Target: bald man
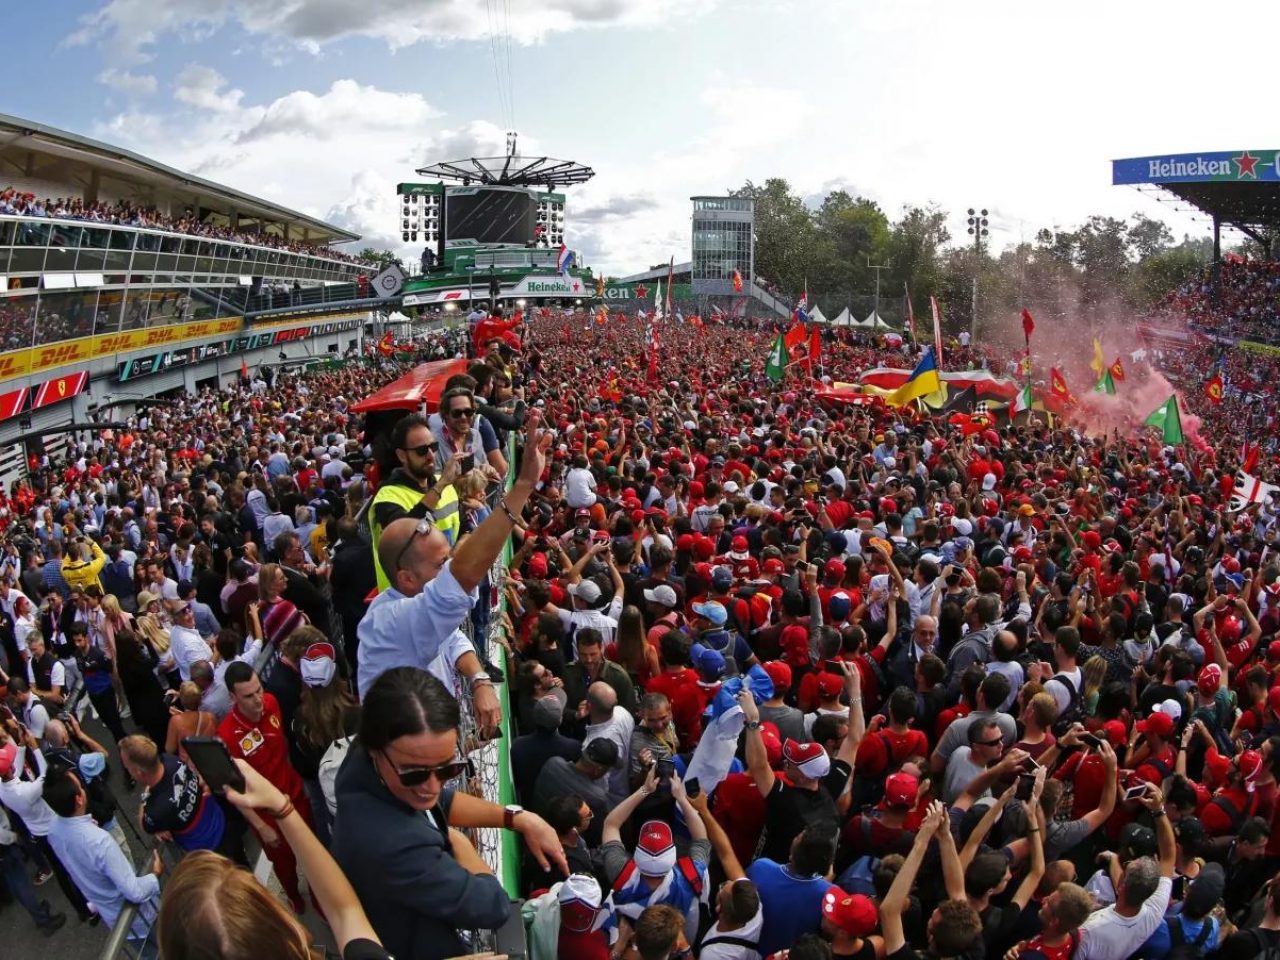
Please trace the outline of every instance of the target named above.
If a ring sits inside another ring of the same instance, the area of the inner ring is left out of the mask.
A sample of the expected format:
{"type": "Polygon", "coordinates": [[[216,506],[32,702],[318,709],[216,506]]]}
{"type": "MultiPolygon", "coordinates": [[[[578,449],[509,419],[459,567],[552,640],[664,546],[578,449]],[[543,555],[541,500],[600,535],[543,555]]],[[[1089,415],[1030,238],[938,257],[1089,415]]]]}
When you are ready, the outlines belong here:
{"type": "Polygon", "coordinates": [[[928,653],[935,653],[938,633],[936,619],[926,613],[917,617],[909,637],[899,644],[896,651],[891,655],[886,665],[887,672],[895,687],[904,686],[911,690],[915,688],[915,668],[921,657],[928,653]]]}
{"type": "Polygon", "coordinates": [[[630,746],[635,723],[632,713],[619,705],[617,691],[609,684],[603,681],[595,681],[588,686],[584,703],[586,724],[583,744],[602,738],[612,740],[618,747],[620,762],[610,774],[609,793],[611,802],[616,805],[630,794],[629,773],[630,746]]]}
{"type": "Polygon", "coordinates": [[[431,672],[452,689],[451,666],[470,684],[481,732],[493,732],[502,719],[497,696],[468,638],[457,628],[469,614],[478,586],[502,551],[511,533],[514,519],[520,514],[544,469],[551,433],[539,428],[536,413],[527,424],[524,453],[517,479],[504,499],[481,525],[458,544],[451,559],[449,540],[426,519],[401,518],[384,527],[378,546],[379,560],[392,585],[372,601],[359,625],[358,677],[361,699],[381,673],[398,666],[414,666],[431,672]]]}

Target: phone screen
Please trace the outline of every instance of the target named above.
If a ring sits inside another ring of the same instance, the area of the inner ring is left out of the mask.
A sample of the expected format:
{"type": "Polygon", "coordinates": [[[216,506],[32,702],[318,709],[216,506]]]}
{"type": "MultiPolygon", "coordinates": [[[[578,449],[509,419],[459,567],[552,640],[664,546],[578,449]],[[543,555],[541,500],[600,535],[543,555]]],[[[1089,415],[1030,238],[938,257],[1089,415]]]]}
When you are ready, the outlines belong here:
{"type": "Polygon", "coordinates": [[[219,737],[187,737],[182,739],[182,744],[197,771],[215,796],[221,795],[227,786],[243,792],[245,785],[244,777],[232,760],[224,742],[219,737]]]}
{"type": "Polygon", "coordinates": [[[460,460],[459,467],[461,473],[467,473],[473,470],[475,465],[475,458],[474,454],[469,454],[460,460]]]}
{"type": "Polygon", "coordinates": [[[1123,799],[1126,801],[1134,800],[1145,796],[1148,790],[1148,785],[1144,784],[1132,787],[1126,789],[1123,799]]]}
{"type": "Polygon", "coordinates": [[[1015,798],[1023,802],[1028,802],[1032,797],[1034,788],[1035,778],[1032,774],[1020,774],[1015,793],[1015,798]]]}
{"type": "Polygon", "coordinates": [[[660,780],[669,782],[675,771],[674,761],[669,759],[661,759],[656,762],[657,773],[660,780]]]}

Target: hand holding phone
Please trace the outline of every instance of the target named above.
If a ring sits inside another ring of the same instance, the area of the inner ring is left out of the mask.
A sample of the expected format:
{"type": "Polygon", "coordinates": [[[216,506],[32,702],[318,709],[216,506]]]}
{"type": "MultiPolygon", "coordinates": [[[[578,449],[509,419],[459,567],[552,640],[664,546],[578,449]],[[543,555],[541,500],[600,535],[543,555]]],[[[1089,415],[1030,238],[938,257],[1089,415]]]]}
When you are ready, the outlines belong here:
{"type": "Polygon", "coordinates": [[[1032,799],[1036,778],[1034,774],[1028,773],[1020,773],[1018,777],[1015,793],[1015,799],[1027,803],[1032,799]]]}
{"type": "Polygon", "coordinates": [[[1124,793],[1123,799],[1125,802],[1140,799],[1146,795],[1150,787],[1146,782],[1138,785],[1127,788],[1124,793]]]}
{"type": "Polygon", "coordinates": [[[669,783],[675,771],[675,765],[673,760],[669,759],[660,759],[656,761],[656,770],[660,783],[669,783]]]}
{"type": "Polygon", "coordinates": [[[196,770],[214,795],[219,796],[225,793],[228,787],[243,793],[246,787],[245,777],[233,761],[224,742],[218,737],[193,736],[182,738],[182,745],[196,770]]]}

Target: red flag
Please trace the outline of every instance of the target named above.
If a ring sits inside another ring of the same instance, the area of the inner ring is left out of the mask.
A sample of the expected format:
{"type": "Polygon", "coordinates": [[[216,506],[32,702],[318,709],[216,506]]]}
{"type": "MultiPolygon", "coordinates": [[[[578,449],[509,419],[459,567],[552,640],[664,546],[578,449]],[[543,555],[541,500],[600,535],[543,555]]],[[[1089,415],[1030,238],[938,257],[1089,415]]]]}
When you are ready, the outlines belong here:
{"type": "Polygon", "coordinates": [[[1112,379],[1117,382],[1122,382],[1125,378],[1125,373],[1121,361],[1118,357],[1113,363],[1109,369],[1112,379]]]}
{"type": "Polygon", "coordinates": [[[1064,377],[1056,368],[1052,368],[1050,372],[1050,389],[1052,395],[1064,400],[1069,399],[1071,395],[1064,377]]]}
{"type": "Polygon", "coordinates": [[[1221,403],[1223,396],[1223,390],[1224,384],[1220,373],[1215,373],[1214,377],[1209,380],[1205,388],[1205,393],[1209,400],[1216,405],[1221,403]]]}
{"type": "Polygon", "coordinates": [[[947,419],[950,425],[960,427],[962,435],[967,437],[994,426],[995,421],[989,412],[968,414],[964,413],[954,413],[947,419]]]}
{"type": "Polygon", "coordinates": [[[379,342],[377,348],[380,353],[385,356],[390,356],[394,351],[394,338],[391,331],[387,331],[379,342]]]}
{"type": "Polygon", "coordinates": [[[1030,337],[1034,330],[1035,326],[1033,318],[1028,309],[1024,308],[1022,311],[1022,324],[1025,338],[1029,341],[1030,337]]]}
{"type": "Polygon", "coordinates": [[[733,289],[735,293],[741,293],[743,290],[743,279],[741,273],[735,269],[732,274],[733,289]]]}
{"type": "Polygon", "coordinates": [[[807,333],[803,324],[797,321],[792,326],[784,336],[784,342],[789,352],[794,352],[795,348],[805,344],[807,339],[807,333]]]}
{"type": "Polygon", "coordinates": [[[1241,470],[1246,473],[1252,473],[1260,456],[1260,444],[1256,443],[1251,444],[1246,440],[1242,445],[1241,451],[1242,465],[1241,470]]]}
{"type": "Polygon", "coordinates": [[[822,350],[820,333],[816,327],[810,333],[808,352],[809,357],[815,360],[820,359],[822,350]]]}

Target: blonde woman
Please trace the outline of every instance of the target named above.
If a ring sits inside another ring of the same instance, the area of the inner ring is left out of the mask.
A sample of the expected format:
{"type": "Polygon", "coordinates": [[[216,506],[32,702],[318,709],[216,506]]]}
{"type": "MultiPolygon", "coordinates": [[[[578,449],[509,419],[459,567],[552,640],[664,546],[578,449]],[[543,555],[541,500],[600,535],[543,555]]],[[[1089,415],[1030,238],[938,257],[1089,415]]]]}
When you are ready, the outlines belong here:
{"type": "Polygon", "coordinates": [[[1108,663],[1102,656],[1095,654],[1086,661],[1082,667],[1082,681],[1081,700],[1089,715],[1094,715],[1097,706],[1100,690],[1106,677],[1108,669],[1108,663]]]}
{"type": "MultiPolygon", "coordinates": [[[[135,619],[135,629],[139,637],[153,652],[159,660],[158,675],[163,683],[172,688],[176,688],[179,676],[177,665],[172,655],[169,630],[160,621],[157,614],[153,612],[140,613],[135,619]]],[[[154,602],[148,607],[149,611],[159,609],[160,604],[154,602]]]]}
{"type": "Polygon", "coordinates": [[[120,608],[119,599],[113,594],[107,594],[101,599],[100,606],[101,616],[100,627],[104,648],[113,663],[113,685],[122,708],[121,713],[122,717],[129,717],[129,709],[120,680],[118,663],[116,638],[119,633],[134,630],[134,616],[120,608]]]}
{"type": "Polygon", "coordinates": [[[216,734],[218,723],[214,715],[210,712],[200,709],[202,698],[200,688],[193,682],[188,681],[181,684],[178,690],[177,705],[170,708],[170,714],[164,746],[165,753],[178,755],[184,763],[190,763],[182,745],[182,739],[192,736],[211,736],[216,734]]]}

